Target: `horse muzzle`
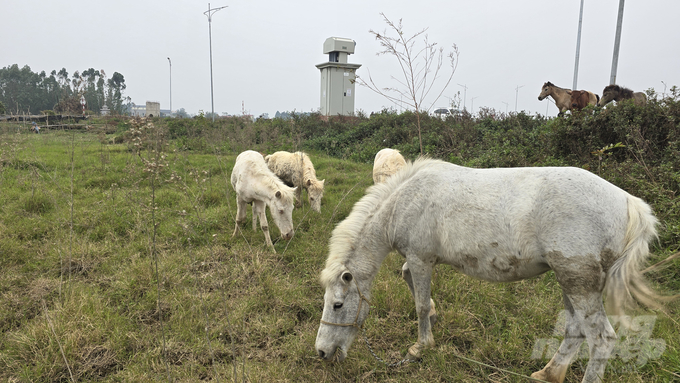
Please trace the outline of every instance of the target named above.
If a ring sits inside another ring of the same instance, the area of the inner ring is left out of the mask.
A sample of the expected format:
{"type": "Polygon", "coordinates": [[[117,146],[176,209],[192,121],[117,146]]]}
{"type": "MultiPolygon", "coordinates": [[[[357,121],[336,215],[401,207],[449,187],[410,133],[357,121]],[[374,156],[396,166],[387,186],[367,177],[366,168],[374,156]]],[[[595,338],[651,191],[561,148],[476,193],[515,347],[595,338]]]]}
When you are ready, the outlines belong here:
{"type": "Polygon", "coordinates": [[[281,235],[282,239],[287,240],[293,239],[292,238],[294,234],[294,230],[290,230],[290,231],[284,234],[283,232],[281,235]]]}
{"type": "Polygon", "coordinates": [[[324,360],[330,362],[343,362],[347,355],[345,351],[340,347],[336,347],[335,349],[329,352],[319,349],[316,350],[319,357],[324,360]]]}

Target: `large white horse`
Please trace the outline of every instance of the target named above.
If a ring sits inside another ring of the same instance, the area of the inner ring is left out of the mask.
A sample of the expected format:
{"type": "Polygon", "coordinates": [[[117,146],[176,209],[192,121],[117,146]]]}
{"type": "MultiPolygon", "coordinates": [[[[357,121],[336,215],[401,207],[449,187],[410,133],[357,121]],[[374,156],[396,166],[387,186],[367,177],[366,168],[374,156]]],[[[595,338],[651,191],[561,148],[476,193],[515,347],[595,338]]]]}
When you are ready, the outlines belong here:
{"type": "Polygon", "coordinates": [[[648,256],[648,244],[656,235],[656,220],[649,205],[586,170],[564,167],[476,169],[462,167],[436,160],[419,159],[388,179],[385,183],[372,186],[361,200],[356,203],[350,215],[335,228],[330,241],[330,253],[320,279],[325,289],[324,308],[315,346],[318,354],[322,359],[342,361],[368,314],[371,284],[387,254],[396,249],[406,260],[402,273],[414,297],[418,316],[418,342],[409,348],[409,358],[419,359],[424,348],[434,346],[431,324],[432,311],[430,285],[433,268],[440,263],[447,264],[468,275],[494,282],[510,282],[533,277],[552,269],[562,288],[567,317],[565,337],[556,354],[543,370],[531,376],[552,382],[562,382],[568,367],[584,339],[588,342],[591,356],[582,382],[599,382],[604,373],[607,360],[616,342],[616,336],[603,307],[603,292],[611,314],[620,315],[632,296],[648,305],[654,305],[660,297],[646,286],[638,269],[648,256]]]}
{"type": "Polygon", "coordinates": [[[281,232],[281,237],[287,240],[291,239],[294,233],[292,218],[292,212],[294,208],[294,197],[295,189],[287,186],[268,168],[262,155],[256,151],[248,150],[239,154],[231,174],[231,183],[237,195],[237,210],[235,227],[232,238],[238,233],[240,224],[245,220],[247,213],[247,204],[252,202],[253,218],[252,225],[255,232],[259,216],[261,228],[264,232],[266,244],[275,251],[270,236],[265,209],[268,205],[274,222],[281,232]]]}

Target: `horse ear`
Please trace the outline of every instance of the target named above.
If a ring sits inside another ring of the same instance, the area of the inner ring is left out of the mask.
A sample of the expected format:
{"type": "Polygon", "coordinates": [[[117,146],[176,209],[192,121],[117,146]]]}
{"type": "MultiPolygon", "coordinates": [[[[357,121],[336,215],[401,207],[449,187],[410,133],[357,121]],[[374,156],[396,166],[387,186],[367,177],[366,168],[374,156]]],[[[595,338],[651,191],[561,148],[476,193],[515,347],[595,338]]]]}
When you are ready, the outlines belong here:
{"type": "Polygon", "coordinates": [[[349,283],[352,281],[353,277],[351,273],[347,271],[342,273],[341,278],[345,283],[349,283]]]}
{"type": "Polygon", "coordinates": [[[277,191],[275,195],[276,198],[280,199],[282,194],[281,195],[281,191],[277,191]]]}

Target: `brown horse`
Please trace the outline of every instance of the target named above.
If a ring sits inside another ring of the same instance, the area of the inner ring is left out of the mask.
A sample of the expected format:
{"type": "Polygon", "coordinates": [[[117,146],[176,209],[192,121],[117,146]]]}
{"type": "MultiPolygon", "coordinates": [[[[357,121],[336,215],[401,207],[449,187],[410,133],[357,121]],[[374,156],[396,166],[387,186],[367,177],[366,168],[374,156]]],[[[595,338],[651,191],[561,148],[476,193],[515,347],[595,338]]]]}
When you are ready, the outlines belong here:
{"type": "MultiPolygon", "coordinates": [[[[542,87],[542,90],[538,97],[539,101],[544,99],[549,96],[552,96],[556,105],[560,111],[558,115],[562,115],[565,111],[574,109],[572,98],[572,94],[574,91],[565,88],[561,88],[549,82],[545,82],[542,87]]],[[[585,93],[588,95],[587,102],[583,107],[574,108],[579,110],[589,104],[593,105],[597,105],[599,96],[589,91],[577,91],[585,93]]]]}
{"type": "Polygon", "coordinates": [[[596,105],[599,101],[599,97],[598,95],[588,91],[573,90],[571,96],[571,110],[581,110],[588,105],[596,105]]]}
{"type": "Polygon", "coordinates": [[[646,105],[647,98],[644,92],[634,92],[630,89],[616,85],[612,84],[605,87],[603,91],[603,97],[599,100],[598,105],[603,106],[612,101],[620,102],[620,101],[628,99],[632,99],[636,105],[642,106],[646,105]]]}

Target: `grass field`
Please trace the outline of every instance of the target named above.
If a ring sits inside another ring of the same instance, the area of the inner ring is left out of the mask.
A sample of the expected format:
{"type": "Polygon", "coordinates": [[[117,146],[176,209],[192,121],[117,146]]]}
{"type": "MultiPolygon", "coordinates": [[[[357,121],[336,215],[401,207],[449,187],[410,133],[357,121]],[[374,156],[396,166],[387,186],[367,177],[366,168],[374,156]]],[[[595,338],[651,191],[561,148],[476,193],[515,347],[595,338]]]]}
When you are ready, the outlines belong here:
{"type": "MultiPolygon", "coordinates": [[[[236,208],[229,177],[237,153],[181,151],[152,128],[138,128],[128,143],[112,145],[104,134],[55,132],[40,135],[0,133],[0,267],[0,382],[149,382],[156,381],[343,382],[348,381],[415,382],[522,382],[528,380],[496,368],[527,376],[543,367],[551,355],[532,356],[534,345],[562,339],[553,333],[562,307],[561,291],[552,271],[534,279],[510,284],[492,284],[467,277],[440,265],[433,279],[433,295],[440,318],[433,331],[437,347],[426,351],[422,362],[390,369],[376,360],[358,337],[343,364],[325,364],[315,356],[314,343],[323,307],[323,292],[317,278],[326,260],[329,235],[371,184],[371,164],[353,163],[310,152],[319,179],[326,179],[321,215],[310,211],[308,202],[292,213],[296,229],[293,240],[275,242],[276,254],[266,248],[262,231],[252,232],[250,211],[239,236],[231,239],[236,208]]],[[[389,361],[399,360],[417,337],[415,303],[400,275],[402,260],[396,253],[389,255],[374,283],[371,312],[366,323],[366,335],[378,356],[389,361]]],[[[677,302],[669,305],[666,313],[643,311],[636,314],[655,320],[652,334],[645,333],[642,345],[656,345],[647,360],[636,345],[629,346],[631,360],[613,359],[607,371],[605,382],[680,382],[680,331],[677,302]]],[[[678,284],[663,269],[650,276],[662,292],[678,284]]],[[[578,359],[567,374],[566,382],[580,382],[587,360],[578,359]]],[[[273,240],[280,232],[269,219],[273,240]]]]}

